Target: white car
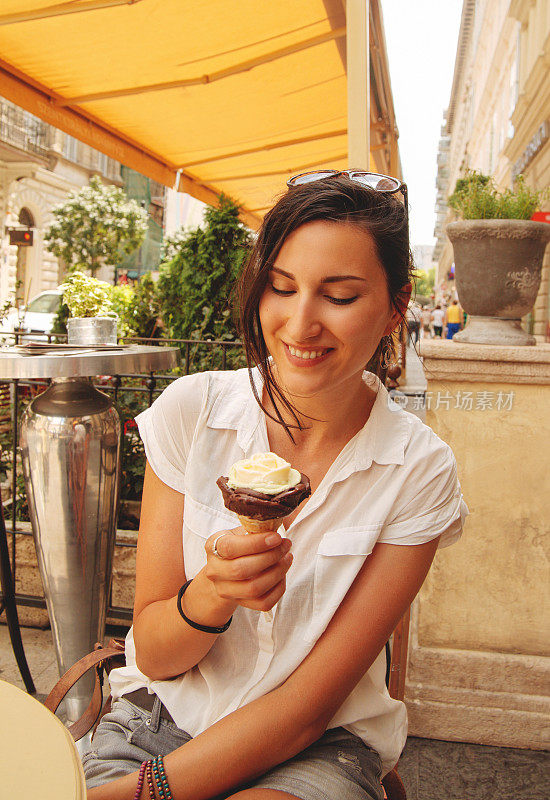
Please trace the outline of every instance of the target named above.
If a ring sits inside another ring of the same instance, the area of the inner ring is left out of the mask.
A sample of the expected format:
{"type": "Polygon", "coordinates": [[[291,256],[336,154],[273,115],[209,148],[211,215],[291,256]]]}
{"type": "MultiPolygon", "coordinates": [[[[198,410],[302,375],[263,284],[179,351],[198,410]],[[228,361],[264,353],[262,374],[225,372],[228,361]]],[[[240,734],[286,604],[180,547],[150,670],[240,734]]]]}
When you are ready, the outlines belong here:
{"type": "Polygon", "coordinates": [[[2,322],[0,329],[1,333],[11,333],[16,330],[23,333],[39,333],[46,334],[51,332],[53,324],[61,303],[62,291],[57,289],[53,289],[42,292],[29,302],[24,309],[11,309],[7,316],[2,322]]]}

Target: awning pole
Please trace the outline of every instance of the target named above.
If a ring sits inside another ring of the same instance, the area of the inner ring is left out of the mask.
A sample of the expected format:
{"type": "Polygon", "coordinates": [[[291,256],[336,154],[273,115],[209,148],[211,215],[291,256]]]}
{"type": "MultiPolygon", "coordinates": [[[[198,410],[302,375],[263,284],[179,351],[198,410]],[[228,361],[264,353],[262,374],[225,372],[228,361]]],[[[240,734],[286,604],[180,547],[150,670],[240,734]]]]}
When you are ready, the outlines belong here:
{"type": "Polygon", "coordinates": [[[353,168],[370,169],[370,87],[369,64],[369,0],[346,0],[347,56],[348,118],[348,165],[353,168]]]}

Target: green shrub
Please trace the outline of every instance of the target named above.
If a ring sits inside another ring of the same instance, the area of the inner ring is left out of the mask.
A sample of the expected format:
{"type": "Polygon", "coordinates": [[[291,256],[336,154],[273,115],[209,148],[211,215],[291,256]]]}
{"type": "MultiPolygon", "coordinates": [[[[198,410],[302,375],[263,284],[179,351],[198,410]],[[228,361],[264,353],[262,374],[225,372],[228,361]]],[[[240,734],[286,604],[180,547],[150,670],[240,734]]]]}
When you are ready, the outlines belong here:
{"type": "Polygon", "coordinates": [[[160,313],[160,301],[157,284],[152,278],[150,273],[146,273],[140,280],[138,284],[133,287],[133,300],[128,321],[133,332],[132,335],[137,337],[152,338],[157,338],[161,335],[162,331],[158,324],[158,320],[160,313]]]}
{"type": "MultiPolygon", "coordinates": [[[[206,209],[204,227],[193,230],[181,238],[176,256],[161,266],[158,288],[161,313],[168,338],[231,341],[237,340],[237,332],[232,313],[232,292],[250,245],[250,231],[240,222],[238,206],[228,197],[221,195],[219,207],[206,209]]],[[[203,353],[200,345],[195,345],[191,357],[194,370],[218,368],[223,364],[221,350],[213,355],[210,347],[203,353]]],[[[227,366],[231,368],[244,365],[244,361],[240,348],[229,348],[227,366]]]]}
{"type": "Polygon", "coordinates": [[[459,214],[461,218],[466,220],[479,219],[520,219],[529,220],[548,194],[548,190],[544,191],[537,191],[530,188],[520,174],[516,180],[513,190],[509,189],[501,192],[497,189],[491,177],[484,175],[477,171],[469,171],[465,177],[457,180],[453,194],[448,199],[448,205],[459,214]]]}

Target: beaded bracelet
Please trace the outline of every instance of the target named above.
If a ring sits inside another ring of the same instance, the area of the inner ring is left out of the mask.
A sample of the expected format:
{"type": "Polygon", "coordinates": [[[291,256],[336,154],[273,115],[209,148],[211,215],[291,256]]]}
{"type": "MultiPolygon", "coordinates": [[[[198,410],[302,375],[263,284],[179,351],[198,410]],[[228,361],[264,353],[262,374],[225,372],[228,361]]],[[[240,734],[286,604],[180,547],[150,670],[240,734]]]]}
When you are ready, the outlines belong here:
{"type": "Polygon", "coordinates": [[[153,780],[152,764],[152,760],[148,760],[146,763],[146,774],[149,796],[149,800],[156,800],[154,778],[153,780]]]}
{"type": "Polygon", "coordinates": [[[164,768],[163,759],[162,755],[158,754],[152,762],[152,768],[155,781],[160,800],[173,800],[173,798],[168,782],[164,768]]]}
{"type": "Polygon", "coordinates": [[[146,771],[146,766],[148,762],[143,761],[140,767],[137,786],[136,791],[134,796],[134,800],[139,800],[140,798],[144,780],[144,776],[146,771]]]}

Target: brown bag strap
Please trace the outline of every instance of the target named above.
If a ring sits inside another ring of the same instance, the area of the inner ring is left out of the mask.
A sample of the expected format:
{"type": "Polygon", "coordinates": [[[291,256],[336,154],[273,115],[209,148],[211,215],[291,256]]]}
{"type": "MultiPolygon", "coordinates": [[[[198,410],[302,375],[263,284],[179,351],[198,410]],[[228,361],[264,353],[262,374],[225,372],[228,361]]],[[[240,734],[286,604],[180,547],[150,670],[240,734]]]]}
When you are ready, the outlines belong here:
{"type": "Polygon", "coordinates": [[[44,704],[54,714],[67,693],[82,676],[91,668],[95,668],[95,684],[92,698],[86,710],[80,719],[67,729],[76,741],[85,735],[94,725],[102,711],[103,695],[102,691],[103,683],[103,669],[108,673],[113,666],[124,664],[124,640],[111,639],[106,647],[99,643],[95,645],[94,651],[86,655],[73,665],[59,680],[47,697],[44,704]]]}

